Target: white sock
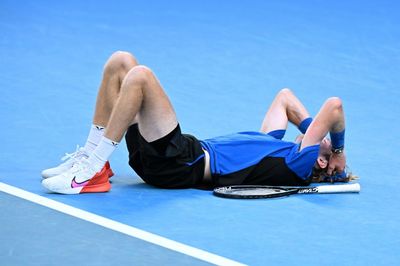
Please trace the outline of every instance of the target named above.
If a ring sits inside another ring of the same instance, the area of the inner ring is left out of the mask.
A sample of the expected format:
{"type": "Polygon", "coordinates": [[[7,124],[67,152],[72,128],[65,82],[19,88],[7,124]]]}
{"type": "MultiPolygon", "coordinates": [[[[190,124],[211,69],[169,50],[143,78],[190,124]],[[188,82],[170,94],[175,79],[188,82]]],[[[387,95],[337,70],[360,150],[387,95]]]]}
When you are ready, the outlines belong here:
{"type": "Polygon", "coordinates": [[[105,129],[104,127],[92,124],[87,140],[84,146],[84,149],[90,154],[94,151],[101,139],[104,133],[105,129]]]}
{"type": "Polygon", "coordinates": [[[117,147],[119,143],[111,140],[103,136],[95,149],[88,159],[89,163],[94,167],[92,168],[98,172],[104,167],[104,166],[106,162],[117,147]]]}

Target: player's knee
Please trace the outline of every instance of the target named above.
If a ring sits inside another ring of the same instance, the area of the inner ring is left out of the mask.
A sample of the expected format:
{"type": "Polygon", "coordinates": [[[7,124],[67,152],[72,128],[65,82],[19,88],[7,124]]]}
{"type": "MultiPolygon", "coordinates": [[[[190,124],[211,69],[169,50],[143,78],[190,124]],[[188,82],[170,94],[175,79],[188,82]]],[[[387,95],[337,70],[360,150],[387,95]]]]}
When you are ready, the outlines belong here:
{"type": "Polygon", "coordinates": [[[127,72],[132,68],[138,64],[136,59],[131,53],[123,51],[115,51],[110,57],[105,66],[105,71],[112,72],[110,73],[115,73],[121,71],[127,72]]]}
{"type": "Polygon", "coordinates": [[[126,75],[123,82],[128,85],[131,84],[135,84],[146,85],[149,81],[149,80],[153,78],[154,75],[151,69],[143,65],[139,65],[130,69],[128,73],[126,75]]]}

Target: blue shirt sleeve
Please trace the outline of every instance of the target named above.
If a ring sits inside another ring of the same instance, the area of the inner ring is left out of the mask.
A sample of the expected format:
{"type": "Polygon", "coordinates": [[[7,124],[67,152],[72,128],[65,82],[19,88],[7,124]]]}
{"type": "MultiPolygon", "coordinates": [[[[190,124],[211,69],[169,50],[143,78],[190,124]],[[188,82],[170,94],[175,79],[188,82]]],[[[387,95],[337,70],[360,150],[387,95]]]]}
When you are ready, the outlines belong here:
{"type": "Polygon", "coordinates": [[[279,140],[283,139],[284,136],[286,132],[286,130],[282,130],[284,129],[280,130],[276,130],[268,132],[267,135],[269,135],[275,138],[276,139],[281,139],[279,140]]]}
{"type": "Polygon", "coordinates": [[[286,156],[285,161],[288,167],[298,176],[303,179],[307,179],[312,174],[312,170],[318,158],[319,150],[320,146],[319,144],[311,146],[306,147],[299,151],[301,144],[296,144],[292,149],[288,155],[286,156]]]}

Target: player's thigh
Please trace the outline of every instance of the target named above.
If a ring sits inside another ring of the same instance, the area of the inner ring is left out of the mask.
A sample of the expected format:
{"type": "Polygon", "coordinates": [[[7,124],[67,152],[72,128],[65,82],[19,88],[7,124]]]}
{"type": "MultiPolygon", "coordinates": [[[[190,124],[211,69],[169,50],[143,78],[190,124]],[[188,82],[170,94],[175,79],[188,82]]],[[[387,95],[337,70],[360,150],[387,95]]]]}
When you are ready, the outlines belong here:
{"type": "Polygon", "coordinates": [[[160,138],[171,132],[178,124],[176,115],[171,102],[162,87],[159,81],[153,72],[148,68],[144,66],[138,66],[134,68],[141,73],[145,81],[142,88],[143,94],[143,98],[141,107],[136,119],[137,119],[139,126],[139,130],[142,136],[149,142],[160,138]]]}

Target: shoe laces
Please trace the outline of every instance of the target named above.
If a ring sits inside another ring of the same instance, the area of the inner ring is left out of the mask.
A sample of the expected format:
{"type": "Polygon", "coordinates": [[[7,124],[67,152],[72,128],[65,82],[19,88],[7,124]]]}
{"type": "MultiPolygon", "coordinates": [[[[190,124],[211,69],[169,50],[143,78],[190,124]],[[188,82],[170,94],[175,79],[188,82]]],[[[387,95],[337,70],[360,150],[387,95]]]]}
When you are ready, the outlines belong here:
{"type": "Polygon", "coordinates": [[[77,144],[76,149],[73,153],[65,153],[65,155],[60,159],[63,161],[67,161],[71,159],[75,162],[79,161],[81,159],[82,155],[86,155],[86,152],[84,148],[78,145],[77,144]]]}
{"type": "Polygon", "coordinates": [[[76,161],[72,167],[69,171],[72,173],[76,173],[84,171],[92,172],[96,172],[95,171],[92,166],[86,158],[79,158],[81,159],[76,159],[76,161]]]}

